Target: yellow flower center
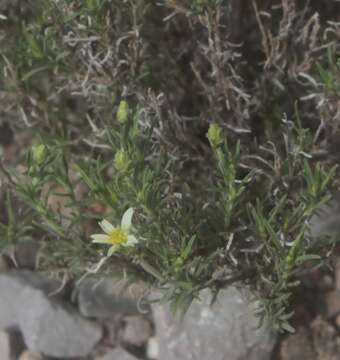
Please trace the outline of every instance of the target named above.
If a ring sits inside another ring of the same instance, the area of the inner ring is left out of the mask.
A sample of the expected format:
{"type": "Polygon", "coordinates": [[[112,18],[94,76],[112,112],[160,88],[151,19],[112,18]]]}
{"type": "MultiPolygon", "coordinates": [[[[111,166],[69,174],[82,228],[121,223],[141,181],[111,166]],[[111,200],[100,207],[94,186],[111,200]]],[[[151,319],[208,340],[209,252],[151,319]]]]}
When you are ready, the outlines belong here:
{"type": "Polygon", "coordinates": [[[110,241],[112,244],[113,245],[120,245],[126,243],[128,239],[128,235],[126,231],[121,228],[117,228],[113,229],[110,235],[110,241]]]}

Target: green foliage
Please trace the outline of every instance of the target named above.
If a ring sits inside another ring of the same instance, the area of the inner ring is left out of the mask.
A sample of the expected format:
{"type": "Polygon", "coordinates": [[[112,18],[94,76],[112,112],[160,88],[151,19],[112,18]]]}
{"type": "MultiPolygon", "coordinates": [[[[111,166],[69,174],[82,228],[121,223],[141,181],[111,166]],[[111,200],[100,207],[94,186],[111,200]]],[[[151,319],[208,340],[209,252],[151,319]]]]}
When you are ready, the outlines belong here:
{"type": "Polygon", "coordinates": [[[309,46],[323,40],[317,20],[307,18],[308,11],[285,9],[283,1],[281,11],[246,6],[240,10],[233,2],[213,1],[165,1],[156,5],[151,1],[116,1],[112,0],[58,1],[41,2],[38,11],[20,21],[9,11],[6,33],[7,44],[2,49],[1,89],[10,105],[6,116],[16,118],[10,125],[19,133],[29,134],[30,144],[11,165],[1,166],[7,188],[6,203],[8,219],[0,224],[3,251],[21,237],[38,237],[45,241],[43,268],[48,271],[65,272],[77,279],[105,259],[105,266],[99,269],[106,273],[122,270],[160,290],[160,301],[169,302],[174,310],[184,312],[202,289],[209,288],[217,295],[220,289],[233,284],[240,284],[250,290],[257,305],[260,322],[291,332],[292,297],[303,273],[327,264],[335,239],[315,239],[310,235],[309,222],[316,208],[328,201],[336,184],[337,170],[334,159],[320,160],[316,155],[333,140],[331,131],[325,131],[326,141],[320,141],[322,128],[337,128],[333,97],[338,93],[337,47],[331,44],[327,55],[312,51],[309,46]],[[134,208],[133,231],[138,239],[138,244],[107,256],[108,245],[90,242],[90,235],[98,232],[98,222],[104,218],[117,225],[128,208],[134,208]],[[13,208],[11,193],[28,208],[20,221],[13,208]],[[244,20],[250,16],[257,29],[242,31],[244,20]],[[261,17],[267,11],[273,11],[273,23],[263,23],[261,17]],[[293,27],[290,31],[305,35],[287,39],[286,22],[293,27]]]}

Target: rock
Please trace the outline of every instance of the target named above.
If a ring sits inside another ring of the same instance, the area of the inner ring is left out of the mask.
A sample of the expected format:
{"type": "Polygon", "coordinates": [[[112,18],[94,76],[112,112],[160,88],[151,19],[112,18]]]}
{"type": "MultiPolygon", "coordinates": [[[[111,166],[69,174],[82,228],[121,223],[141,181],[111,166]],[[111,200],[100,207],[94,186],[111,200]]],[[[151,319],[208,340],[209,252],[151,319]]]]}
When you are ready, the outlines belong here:
{"type": "Polygon", "coordinates": [[[1,331],[0,329],[0,350],[1,360],[16,360],[18,356],[22,351],[24,347],[23,343],[22,338],[19,333],[13,332],[1,331]]]}
{"type": "Polygon", "coordinates": [[[340,314],[336,316],[335,320],[335,324],[337,328],[338,332],[340,329],[340,314]]]}
{"type": "Polygon", "coordinates": [[[12,270],[5,274],[16,279],[24,285],[28,285],[32,287],[43,291],[46,295],[50,296],[53,294],[57,295],[62,298],[63,292],[63,284],[59,279],[53,278],[47,274],[42,272],[35,272],[27,270],[12,270]]]}
{"type": "Polygon", "coordinates": [[[52,303],[42,292],[28,287],[22,291],[21,297],[26,300],[26,307],[31,310],[21,312],[19,319],[20,328],[27,346],[30,350],[38,351],[50,356],[59,357],[79,357],[88,355],[102,337],[102,330],[100,326],[88,320],[82,318],[74,312],[68,311],[63,307],[52,303]]]}
{"type": "Polygon", "coordinates": [[[35,352],[28,351],[24,351],[21,355],[18,360],[44,360],[44,358],[42,354],[35,352]]]}
{"type": "Polygon", "coordinates": [[[87,317],[91,317],[105,319],[113,317],[118,314],[131,315],[136,315],[141,313],[141,309],[139,307],[139,302],[146,290],[144,285],[138,284],[129,285],[126,280],[109,277],[103,279],[99,279],[94,277],[90,277],[83,280],[78,287],[78,303],[81,314],[87,317]]]}
{"type": "Polygon", "coordinates": [[[125,326],[123,330],[122,337],[122,341],[127,345],[132,346],[141,346],[145,345],[152,334],[152,327],[150,323],[145,317],[141,316],[128,316],[124,318],[125,326]]]}
{"type": "Polygon", "coordinates": [[[334,273],[335,277],[335,289],[340,291],[340,263],[338,260],[335,264],[335,269],[334,273]]]}
{"type": "Polygon", "coordinates": [[[11,276],[7,274],[0,274],[0,328],[7,329],[18,328],[18,315],[17,313],[18,309],[24,308],[27,309],[26,304],[21,302],[20,296],[24,286],[23,282],[15,277],[11,276]]]}
{"type": "Polygon", "coordinates": [[[313,341],[315,350],[318,355],[317,359],[334,360],[338,360],[340,351],[340,339],[334,326],[320,316],[317,316],[312,323],[311,327],[313,334],[313,341]]]}
{"type": "Polygon", "coordinates": [[[285,339],[283,341],[281,345],[280,352],[280,360],[298,360],[302,359],[315,360],[319,359],[314,349],[313,344],[312,335],[311,337],[310,331],[303,327],[302,327],[297,330],[295,334],[290,335],[285,339]]]}
{"type": "Polygon", "coordinates": [[[97,359],[100,360],[136,360],[138,359],[129,353],[124,349],[120,347],[118,347],[104,355],[105,356],[97,359]]]}
{"type": "Polygon", "coordinates": [[[326,294],[325,300],[326,304],[326,313],[327,317],[331,318],[331,317],[335,316],[340,313],[340,292],[339,290],[335,290],[326,294]]]}
{"type": "Polygon", "coordinates": [[[14,360],[11,354],[10,337],[8,333],[4,331],[0,331],[0,349],[1,359],[4,360],[14,360]]]}
{"type": "Polygon", "coordinates": [[[159,304],[153,305],[154,318],[159,347],[159,351],[162,360],[217,359],[239,360],[243,359],[252,360],[265,360],[270,359],[275,340],[275,336],[263,330],[256,329],[258,324],[251,307],[236,288],[232,287],[221,291],[215,304],[210,307],[211,293],[207,290],[202,291],[200,295],[201,301],[195,300],[182,321],[175,319],[167,308],[159,304]]]}
{"type": "Polygon", "coordinates": [[[89,354],[100,339],[102,335],[102,328],[98,325],[80,316],[74,311],[68,310],[61,304],[55,302],[44,294],[44,292],[28,283],[23,282],[22,278],[5,274],[0,274],[0,327],[7,328],[14,328],[19,329],[29,350],[43,353],[47,355],[61,358],[68,357],[85,356],[89,354]]]}
{"type": "Polygon", "coordinates": [[[310,221],[310,225],[311,235],[315,237],[320,236],[328,235],[332,236],[340,234],[340,192],[337,192],[329,202],[328,204],[323,205],[315,212],[310,221]]]}
{"type": "Polygon", "coordinates": [[[334,281],[331,275],[326,274],[321,277],[321,281],[317,284],[319,290],[323,292],[329,291],[333,289],[334,285],[334,281]]]}
{"type": "Polygon", "coordinates": [[[158,341],[156,337],[150,337],[147,344],[147,358],[150,359],[154,360],[159,359],[159,346],[158,341]]]}
{"type": "Polygon", "coordinates": [[[14,255],[17,265],[21,268],[29,269],[34,271],[37,267],[38,261],[38,255],[41,248],[41,244],[37,241],[32,239],[24,239],[26,240],[21,240],[17,242],[14,255]]]}

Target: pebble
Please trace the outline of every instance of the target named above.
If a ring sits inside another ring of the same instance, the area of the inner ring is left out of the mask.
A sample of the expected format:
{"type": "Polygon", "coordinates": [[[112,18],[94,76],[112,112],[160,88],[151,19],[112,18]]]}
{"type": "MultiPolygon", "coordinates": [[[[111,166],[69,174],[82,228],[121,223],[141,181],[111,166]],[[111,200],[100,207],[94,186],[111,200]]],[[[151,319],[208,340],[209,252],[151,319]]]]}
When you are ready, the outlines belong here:
{"type": "Polygon", "coordinates": [[[340,292],[339,290],[335,290],[326,294],[325,303],[326,301],[326,308],[327,314],[325,315],[330,318],[335,316],[340,313],[340,292]]]}
{"type": "Polygon", "coordinates": [[[303,328],[299,328],[295,334],[290,335],[282,342],[280,350],[280,360],[301,360],[299,359],[317,360],[318,359],[317,355],[313,347],[313,341],[310,332],[306,328],[302,327],[303,328]]]}
{"type": "Polygon", "coordinates": [[[19,358],[19,360],[44,360],[44,358],[42,354],[36,352],[28,351],[27,350],[23,352],[19,358]]]}
{"type": "Polygon", "coordinates": [[[0,348],[1,360],[12,360],[10,342],[10,337],[8,333],[4,331],[0,331],[0,348]]]}
{"type": "Polygon", "coordinates": [[[120,347],[118,347],[113,350],[109,352],[102,357],[95,360],[137,360],[137,358],[128,352],[124,349],[120,347]]]}
{"type": "Polygon", "coordinates": [[[340,314],[338,315],[337,315],[335,319],[335,323],[337,327],[338,330],[340,330],[340,314]]]}
{"type": "Polygon", "coordinates": [[[127,345],[138,346],[142,346],[146,344],[148,340],[152,335],[152,327],[150,322],[145,317],[141,316],[128,316],[124,318],[125,326],[123,330],[122,337],[122,341],[127,345]]]}
{"type": "Polygon", "coordinates": [[[159,346],[158,341],[156,337],[150,337],[147,344],[147,357],[150,359],[154,360],[159,359],[159,346]]]}

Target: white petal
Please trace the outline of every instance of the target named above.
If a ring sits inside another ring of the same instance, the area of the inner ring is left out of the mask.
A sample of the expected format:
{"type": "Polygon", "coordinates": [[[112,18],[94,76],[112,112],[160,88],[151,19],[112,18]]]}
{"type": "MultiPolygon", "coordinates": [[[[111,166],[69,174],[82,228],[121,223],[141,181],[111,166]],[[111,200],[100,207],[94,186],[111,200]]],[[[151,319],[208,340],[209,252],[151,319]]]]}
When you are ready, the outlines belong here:
{"type": "Polygon", "coordinates": [[[114,229],[114,227],[110,222],[105,219],[103,221],[99,222],[99,225],[103,231],[107,234],[111,234],[114,229]]]}
{"type": "Polygon", "coordinates": [[[133,235],[128,235],[128,239],[126,243],[125,242],[125,246],[132,246],[138,243],[138,242],[137,238],[133,235]]]}
{"type": "Polygon", "coordinates": [[[109,240],[109,236],[104,234],[93,234],[92,236],[91,234],[92,242],[95,243],[101,243],[103,244],[110,243],[109,240]]]}
{"type": "Polygon", "coordinates": [[[117,251],[118,247],[119,246],[114,246],[116,245],[112,246],[111,246],[108,251],[107,256],[111,256],[113,253],[117,251]]]}
{"type": "Polygon", "coordinates": [[[131,226],[131,222],[134,211],[134,209],[132,208],[128,208],[123,215],[121,223],[121,227],[124,229],[129,229],[131,226]]]}

